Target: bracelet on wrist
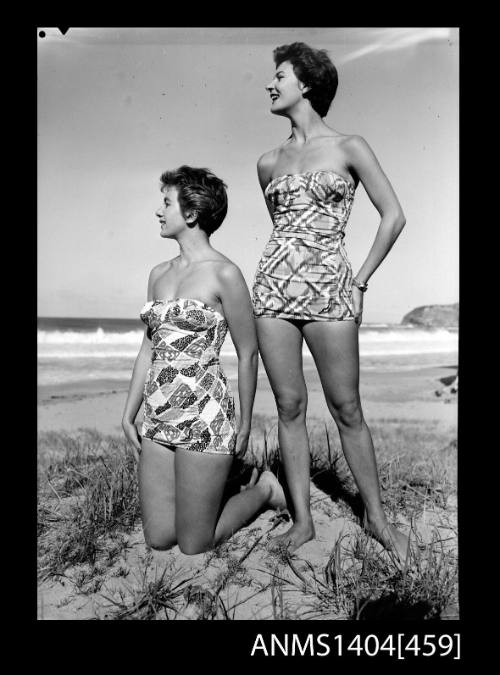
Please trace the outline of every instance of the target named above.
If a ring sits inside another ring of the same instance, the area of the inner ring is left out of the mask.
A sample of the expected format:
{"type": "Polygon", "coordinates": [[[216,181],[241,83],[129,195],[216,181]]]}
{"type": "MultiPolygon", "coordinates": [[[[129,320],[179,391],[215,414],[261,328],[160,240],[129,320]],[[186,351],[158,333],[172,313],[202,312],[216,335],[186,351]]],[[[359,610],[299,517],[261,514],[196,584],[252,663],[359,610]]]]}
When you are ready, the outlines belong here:
{"type": "Polygon", "coordinates": [[[360,291],[364,293],[368,288],[368,283],[363,283],[359,282],[356,278],[353,278],[352,281],[353,285],[357,287],[360,291]]]}

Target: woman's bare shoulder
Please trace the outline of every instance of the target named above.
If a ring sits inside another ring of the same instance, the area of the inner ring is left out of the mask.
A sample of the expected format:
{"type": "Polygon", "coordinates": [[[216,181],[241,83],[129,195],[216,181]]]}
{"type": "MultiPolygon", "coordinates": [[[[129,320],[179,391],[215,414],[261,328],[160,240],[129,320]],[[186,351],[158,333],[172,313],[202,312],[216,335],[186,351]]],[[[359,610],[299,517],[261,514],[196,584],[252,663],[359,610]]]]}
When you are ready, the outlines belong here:
{"type": "Polygon", "coordinates": [[[214,267],[214,271],[219,280],[225,283],[229,283],[239,278],[242,274],[240,268],[230,259],[226,256],[218,252],[221,257],[213,261],[214,267]]]}
{"type": "Polygon", "coordinates": [[[262,154],[259,158],[257,162],[258,168],[262,167],[263,168],[273,167],[279,159],[281,153],[286,147],[290,142],[291,137],[289,136],[281,143],[276,147],[262,154]]]}
{"type": "Polygon", "coordinates": [[[157,278],[168,271],[172,266],[176,258],[172,258],[172,259],[165,261],[160,262],[151,269],[150,274],[150,280],[154,281],[157,278]]]}
{"type": "Polygon", "coordinates": [[[265,152],[260,156],[257,163],[260,164],[266,164],[272,162],[276,157],[278,153],[280,148],[278,147],[273,149],[272,149],[265,152]]]}
{"type": "Polygon", "coordinates": [[[257,162],[257,166],[259,173],[262,171],[266,172],[271,171],[275,164],[277,160],[279,153],[279,148],[276,148],[266,152],[260,156],[257,162]]]}
{"type": "Polygon", "coordinates": [[[204,259],[197,261],[196,265],[201,268],[202,267],[207,270],[212,270],[216,274],[227,267],[230,267],[236,265],[228,257],[216,249],[211,247],[210,253],[204,259]]]}
{"type": "Polygon", "coordinates": [[[338,141],[339,144],[346,153],[351,154],[356,154],[365,152],[370,149],[369,144],[363,136],[356,134],[339,134],[338,141]]]}
{"type": "Polygon", "coordinates": [[[280,151],[280,147],[278,147],[265,153],[258,158],[257,165],[257,171],[260,183],[263,189],[271,179],[273,171],[278,159],[280,151]]]}

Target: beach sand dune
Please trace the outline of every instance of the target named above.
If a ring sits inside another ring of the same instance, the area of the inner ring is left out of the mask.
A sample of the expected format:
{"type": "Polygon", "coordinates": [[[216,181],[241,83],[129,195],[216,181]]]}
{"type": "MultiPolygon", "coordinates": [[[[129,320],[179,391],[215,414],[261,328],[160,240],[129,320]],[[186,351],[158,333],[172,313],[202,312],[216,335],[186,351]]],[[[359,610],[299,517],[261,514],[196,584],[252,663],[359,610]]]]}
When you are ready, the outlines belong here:
{"type": "MultiPolygon", "coordinates": [[[[313,485],[311,499],[317,537],[291,556],[273,550],[272,537],[286,530],[290,523],[279,518],[274,511],[266,511],[213,552],[189,556],[182,554],[177,547],[165,552],[151,551],[145,546],[140,526],[126,537],[126,546],[120,556],[109,567],[81,565],[67,571],[65,576],[45,581],[40,585],[38,599],[38,618],[44,620],[151,618],[261,620],[285,619],[304,620],[352,619],[352,591],[361,574],[364,546],[369,552],[369,560],[376,560],[382,572],[396,577],[397,571],[380,545],[368,538],[341,506],[332,502],[328,495],[313,485]],[[169,594],[168,611],[162,612],[160,603],[154,617],[141,612],[140,606],[155,595],[151,588],[163,577],[165,585],[176,589],[169,594]],[[344,577],[337,591],[326,571],[335,567],[332,557],[337,561],[337,573],[344,577]],[[89,580],[86,585],[80,581],[86,574],[89,580]]],[[[441,511],[428,512],[417,528],[422,540],[432,541],[432,532],[438,531],[445,541],[453,531],[449,510],[445,520],[441,511]]],[[[457,618],[457,606],[450,605],[442,611],[441,618],[457,618]]],[[[456,542],[448,541],[448,550],[456,549],[456,542]]],[[[426,618],[423,613],[414,618],[426,618]]]]}
{"type": "MultiPolygon", "coordinates": [[[[291,556],[270,546],[271,537],[289,528],[288,513],[264,512],[215,551],[193,556],[183,555],[177,547],[165,552],[153,552],[145,545],[139,520],[128,532],[110,534],[96,560],[68,566],[62,575],[41,575],[38,597],[39,620],[110,619],[265,619],[353,619],[361,610],[377,618],[394,618],[403,612],[402,618],[458,618],[456,579],[457,532],[456,527],[456,398],[446,402],[434,395],[441,378],[452,375],[456,369],[445,364],[441,367],[363,373],[361,387],[365,416],[373,430],[384,500],[391,521],[430,545],[419,560],[416,571],[406,577],[405,587],[387,553],[362,531],[356,511],[356,488],[341,458],[335,430],[324,401],[319,381],[313,368],[305,368],[309,394],[308,422],[313,456],[311,504],[318,536],[291,556]],[[335,473],[325,464],[330,442],[335,446],[335,473]],[[393,590],[389,600],[384,590],[390,577],[393,590]],[[438,596],[446,599],[438,609],[432,604],[438,596]],[[330,429],[327,443],[324,428],[330,429]]],[[[50,434],[63,432],[71,438],[85,432],[90,440],[111,435],[123,444],[120,421],[128,383],[99,381],[91,384],[40,388],[38,421],[41,444],[41,466],[50,443],[50,434]]],[[[277,446],[275,405],[265,374],[261,373],[256,397],[252,452],[260,452],[265,438],[271,451],[277,446]]],[[[55,511],[61,505],[52,494],[55,511]]],[[[53,524],[47,523],[42,539],[53,524]]]]}
{"type": "MultiPolygon", "coordinates": [[[[440,385],[441,378],[455,374],[456,366],[443,366],[390,371],[368,370],[362,373],[360,389],[366,421],[395,417],[410,420],[436,420],[452,428],[457,427],[457,412],[456,399],[448,402],[437,399],[434,392],[440,385]]],[[[128,382],[108,380],[55,386],[39,387],[38,431],[55,430],[73,431],[82,428],[95,428],[104,433],[117,433],[121,431],[121,417],[128,389],[128,382]]],[[[308,391],[308,417],[331,419],[315,368],[306,365],[305,374],[308,391]]],[[[276,410],[274,399],[263,368],[261,367],[253,412],[272,417],[276,410]]],[[[237,402],[237,383],[231,380],[232,389],[237,402]]],[[[136,419],[141,420],[142,410],[136,419]]]]}

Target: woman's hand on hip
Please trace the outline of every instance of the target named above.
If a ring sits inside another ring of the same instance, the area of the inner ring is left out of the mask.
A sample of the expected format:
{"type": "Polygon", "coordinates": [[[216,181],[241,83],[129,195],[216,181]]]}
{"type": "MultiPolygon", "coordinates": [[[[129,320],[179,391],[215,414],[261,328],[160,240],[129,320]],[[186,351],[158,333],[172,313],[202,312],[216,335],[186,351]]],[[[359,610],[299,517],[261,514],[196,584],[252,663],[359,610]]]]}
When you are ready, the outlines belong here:
{"type": "Polygon", "coordinates": [[[363,292],[353,285],[352,288],[352,294],[354,317],[355,321],[359,327],[362,323],[363,305],[363,292]]]}

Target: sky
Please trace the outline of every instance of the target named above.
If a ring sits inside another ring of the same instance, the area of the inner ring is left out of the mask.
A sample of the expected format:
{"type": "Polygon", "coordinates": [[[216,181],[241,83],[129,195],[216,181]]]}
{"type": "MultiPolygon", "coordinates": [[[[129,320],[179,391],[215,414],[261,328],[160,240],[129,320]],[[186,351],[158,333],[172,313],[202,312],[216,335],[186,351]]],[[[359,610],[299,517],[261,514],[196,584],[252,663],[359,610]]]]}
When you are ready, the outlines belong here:
{"type": "MultiPolygon", "coordinates": [[[[228,184],[229,209],[225,222],[211,238],[212,245],[233,260],[241,269],[249,288],[272,226],[257,179],[256,163],[260,155],[280,144],[291,132],[288,119],[270,114],[269,97],[264,88],[274,74],[273,50],[276,46],[296,41],[327,49],[340,74],[337,94],[325,122],[340,133],[361,135],[370,144],[397,194],[408,221],[399,239],[370,280],[364,303],[364,323],[399,323],[404,315],[417,306],[458,302],[458,162],[459,30],[455,28],[72,28],[63,36],[57,28],[39,27],[38,31],[38,315],[47,316],[136,318],[145,300],[149,271],[155,264],[178,255],[175,241],[161,239],[155,212],[161,202],[159,178],[163,171],[185,164],[208,167],[228,184]]],[[[372,245],[381,218],[360,183],[346,231],[345,245],[355,273],[372,245]]]]}

